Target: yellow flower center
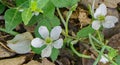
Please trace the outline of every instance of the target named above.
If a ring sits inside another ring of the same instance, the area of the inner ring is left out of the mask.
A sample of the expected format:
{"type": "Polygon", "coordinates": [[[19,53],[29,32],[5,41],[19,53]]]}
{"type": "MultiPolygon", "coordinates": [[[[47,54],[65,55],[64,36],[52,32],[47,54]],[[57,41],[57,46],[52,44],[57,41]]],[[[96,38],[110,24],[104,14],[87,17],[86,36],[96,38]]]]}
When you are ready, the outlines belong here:
{"type": "Polygon", "coordinates": [[[45,39],[46,44],[51,44],[52,43],[52,39],[48,37],[45,39]]]}
{"type": "Polygon", "coordinates": [[[98,20],[102,22],[105,20],[105,16],[101,15],[99,17],[98,15],[98,20]]]}

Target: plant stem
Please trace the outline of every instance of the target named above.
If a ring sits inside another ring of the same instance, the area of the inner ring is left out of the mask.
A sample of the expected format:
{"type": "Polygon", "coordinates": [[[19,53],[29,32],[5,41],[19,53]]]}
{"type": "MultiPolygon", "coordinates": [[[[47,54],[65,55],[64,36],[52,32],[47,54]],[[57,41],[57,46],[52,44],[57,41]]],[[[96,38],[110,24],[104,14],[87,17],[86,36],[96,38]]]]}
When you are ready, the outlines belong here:
{"type": "Polygon", "coordinates": [[[102,42],[102,40],[99,30],[97,30],[97,32],[100,42],[102,42]]]}
{"type": "Polygon", "coordinates": [[[90,45],[91,44],[93,48],[93,49],[99,53],[101,51],[97,50],[97,49],[93,43],[91,36],[91,34],[89,34],[90,45]]]}
{"type": "Polygon", "coordinates": [[[102,56],[104,51],[106,47],[104,46],[103,46],[100,52],[99,53],[99,54],[96,60],[93,64],[93,65],[97,65],[97,64],[101,58],[101,56],[102,56]]]}
{"type": "Polygon", "coordinates": [[[62,16],[61,12],[60,12],[59,8],[56,8],[59,16],[64,26],[65,27],[66,27],[66,23],[63,17],[62,16]]]}
{"type": "Polygon", "coordinates": [[[67,15],[66,21],[65,32],[66,30],[66,35],[68,35],[68,23],[71,15],[73,11],[70,10],[67,15]]]}
{"type": "Polygon", "coordinates": [[[10,34],[15,36],[15,35],[19,34],[17,32],[13,31],[9,31],[9,32],[5,30],[7,29],[1,28],[0,28],[0,31],[2,31],[10,34]]]}
{"type": "Polygon", "coordinates": [[[73,45],[73,44],[77,43],[76,39],[75,41],[72,41],[70,45],[70,47],[75,54],[80,57],[87,58],[91,58],[91,56],[85,55],[80,53],[76,51],[73,45]]]}

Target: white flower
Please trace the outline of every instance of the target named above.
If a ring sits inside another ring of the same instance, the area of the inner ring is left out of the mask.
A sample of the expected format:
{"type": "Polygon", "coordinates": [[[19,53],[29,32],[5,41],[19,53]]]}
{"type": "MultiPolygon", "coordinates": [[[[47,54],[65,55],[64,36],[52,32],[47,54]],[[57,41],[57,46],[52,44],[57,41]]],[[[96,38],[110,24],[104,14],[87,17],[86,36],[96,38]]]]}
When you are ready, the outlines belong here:
{"type": "Polygon", "coordinates": [[[63,40],[61,37],[59,40],[60,33],[62,32],[62,28],[60,26],[56,26],[52,29],[50,33],[49,32],[47,28],[48,27],[42,26],[40,26],[38,31],[41,36],[43,39],[39,38],[36,38],[32,40],[31,45],[36,48],[43,47],[41,46],[46,45],[46,48],[43,49],[41,55],[43,57],[49,57],[50,56],[52,52],[52,48],[55,47],[53,48],[60,49],[63,45],[63,40]]]}
{"type": "Polygon", "coordinates": [[[105,16],[107,13],[107,9],[105,4],[101,4],[96,10],[94,14],[94,18],[97,19],[93,21],[92,26],[93,29],[98,30],[101,26],[101,25],[105,28],[110,28],[114,27],[116,22],[118,22],[118,18],[117,18],[114,16],[105,16]]]}
{"type": "MultiPolygon", "coordinates": [[[[109,60],[103,56],[101,56],[100,62],[104,63],[105,65],[108,61],[109,63],[109,60]]],[[[107,57],[109,56],[107,54],[103,54],[107,57]]]]}

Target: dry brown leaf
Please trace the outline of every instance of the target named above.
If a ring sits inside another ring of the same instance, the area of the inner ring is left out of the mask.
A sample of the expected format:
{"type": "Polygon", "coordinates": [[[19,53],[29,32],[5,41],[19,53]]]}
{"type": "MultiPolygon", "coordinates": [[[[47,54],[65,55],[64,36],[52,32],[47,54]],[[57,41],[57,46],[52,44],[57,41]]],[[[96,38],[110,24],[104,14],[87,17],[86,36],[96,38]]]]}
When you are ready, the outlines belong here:
{"type": "Polygon", "coordinates": [[[39,65],[56,65],[45,58],[43,58],[42,61],[43,62],[39,65]]]}
{"type": "Polygon", "coordinates": [[[40,62],[32,60],[26,64],[22,64],[25,65],[40,65],[40,62]]]}
{"type": "MultiPolygon", "coordinates": [[[[100,3],[104,3],[107,7],[114,8],[116,8],[118,3],[120,2],[120,0],[95,0],[95,9],[98,7],[100,3]]],[[[83,0],[80,2],[86,6],[88,6],[88,4],[91,4],[92,6],[93,0],[83,0]]]]}
{"type": "Polygon", "coordinates": [[[86,10],[80,9],[78,18],[80,22],[81,25],[84,26],[90,24],[91,20],[92,19],[88,18],[88,12],[86,10]]]}
{"type": "Polygon", "coordinates": [[[119,11],[118,13],[117,9],[113,8],[108,8],[107,10],[107,14],[111,16],[117,16],[115,17],[119,18],[119,11]]]}
{"type": "Polygon", "coordinates": [[[26,56],[21,56],[16,58],[6,59],[0,60],[0,65],[20,65],[24,63],[25,61],[26,56]]]}
{"type": "MultiPolygon", "coordinates": [[[[2,46],[0,44],[0,58],[10,57],[15,55],[15,53],[11,52],[2,46]]],[[[1,42],[0,41],[0,43],[1,43],[1,42]]]]}
{"type": "Polygon", "coordinates": [[[116,49],[119,50],[119,54],[120,52],[120,33],[119,33],[115,35],[110,38],[108,45],[112,46],[111,47],[116,49]]]}
{"type": "Polygon", "coordinates": [[[116,8],[118,3],[120,2],[120,0],[104,0],[104,4],[105,3],[107,7],[114,8],[116,8]]]}

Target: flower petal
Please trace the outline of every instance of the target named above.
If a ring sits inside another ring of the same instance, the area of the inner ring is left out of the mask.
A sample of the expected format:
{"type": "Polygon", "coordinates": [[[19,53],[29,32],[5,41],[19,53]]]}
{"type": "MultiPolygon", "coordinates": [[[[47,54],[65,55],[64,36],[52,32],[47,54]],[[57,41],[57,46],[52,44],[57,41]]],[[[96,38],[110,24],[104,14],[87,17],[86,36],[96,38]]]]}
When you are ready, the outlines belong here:
{"type": "Polygon", "coordinates": [[[40,26],[38,32],[40,33],[41,37],[45,39],[45,38],[49,37],[49,32],[46,26],[40,26]]]}
{"type": "MultiPolygon", "coordinates": [[[[101,56],[100,62],[101,62],[105,64],[108,62],[109,62],[109,60],[103,56],[101,56]]],[[[106,55],[105,53],[104,55],[108,57],[107,53],[106,55]]]]}
{"type": "Polygon", "coordinates": [[[59,39],[53,43],[54,48],[60,49],[63,45],[63,39],[61,39],[63,38],[59,39]]]}
{"type": "Polygon", "coordinates": [[[96,30],[98,30],[99,29],[101,25],[100,21],[96,20],[92,22],[92,28],[96,30]]]}
{"type": "Polygon", "coordinates": [[[107,14],[107,10],[106,5],[102,3],[96,10],[94,14],[95,19],[96,18],[100,15],[106,16],[105,15],[107,14]]]}
{"type": "Polygon", "coordinates": [[[31,41],[31,45],[36,48],[40,47],[44,45],[44,41],[43,40],[39,38],[36,38],[31,41]]]}
{"type": "Polygon", "coordinates": [[[110,21],[114,23],[118,22],[118,18],[114,16],[106,16],[105,21],[110,21]]]}
{"type": "Polygon", "coordinates": [[[18,42],[17,43],[9,42],[8,42],[7,46],[9,47],[14,51],[19,54],[23,54],[27,53],[31,51],[31,46],[30,45],[31,41],[29,40],[23,40],[18,42]]]}
{"type": "Polygon", "coordinates": [[[42,58],[45,57],[49,57],[51,55],[52,51],[52,47],[53,46],[49,45],[47,47],[43,49],[41,54],[42,58]]]}
{"type": "Polygon", "coordinates": [[[62,33],[62,28],[59,26],[55,26],[51,31],[50,36],[53,40],[57,40],[59,38],[61,31],[62,33]]]}

